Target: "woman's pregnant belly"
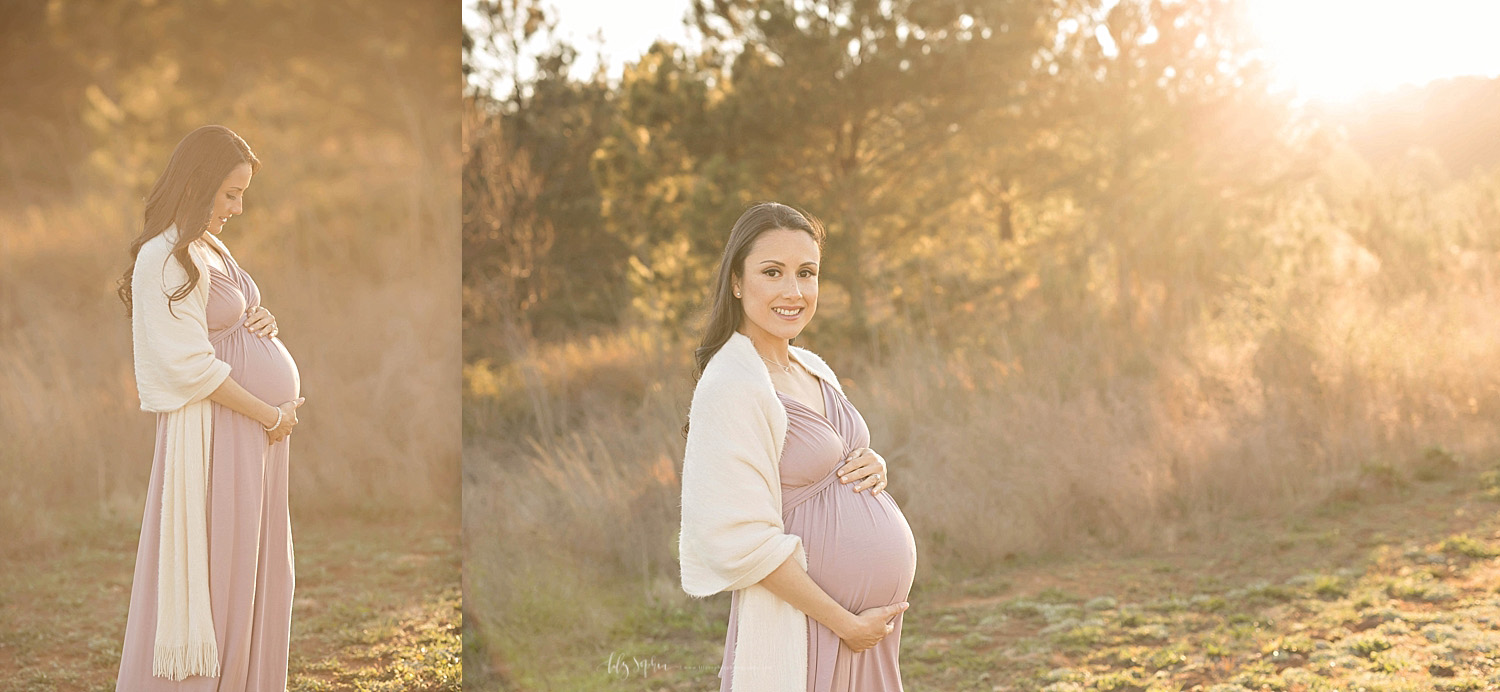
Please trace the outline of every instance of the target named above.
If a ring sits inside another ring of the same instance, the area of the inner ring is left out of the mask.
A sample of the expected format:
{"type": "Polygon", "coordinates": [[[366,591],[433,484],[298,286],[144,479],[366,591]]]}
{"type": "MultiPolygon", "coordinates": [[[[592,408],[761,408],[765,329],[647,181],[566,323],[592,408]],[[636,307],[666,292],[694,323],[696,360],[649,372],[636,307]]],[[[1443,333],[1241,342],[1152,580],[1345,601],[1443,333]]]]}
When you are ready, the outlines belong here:
{"type": "Polygon", "coordinates": [[[276,405],[295,399],[300,395],[300,378],[295,361],[279,339],[256,336],[242,326],[236,326],[233,332],[215,346],[217,356],[232,366],[231,376],[248,391],[263,401],[276,405]]]}
{"type": "Polygon", "coordinates": [[[808,572],[811,578],[842,606],[856,613],[867,608],[897,603],[907,599],[915,573],[916,555],[914,536],[902,512],[888,493],[871,496],[868,490],[857,493],[851,487],[835,481],[794,508],[786,515],[787,531],[801,536],[808,555],[808,572]]]}

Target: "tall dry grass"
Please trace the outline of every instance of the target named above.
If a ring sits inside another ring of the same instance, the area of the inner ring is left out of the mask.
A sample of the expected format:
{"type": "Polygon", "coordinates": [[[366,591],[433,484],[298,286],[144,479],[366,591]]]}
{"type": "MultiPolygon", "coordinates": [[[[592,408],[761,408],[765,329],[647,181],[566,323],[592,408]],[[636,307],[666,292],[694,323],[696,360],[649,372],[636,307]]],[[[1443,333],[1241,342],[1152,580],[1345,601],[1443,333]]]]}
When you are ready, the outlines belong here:
{"type": "MultiPolygon", "coordinates": [[[[1080,543],[1170,549],[1177,541],[1232,531],[1240,519],[1302,511],[1327,503],[1371,501],[1418,477],[1500,462],[1500,384],[1500,327],[1492,297],[1500,294],[1500,236],[1496,236],[1494,180],[1481,177],[1433,195],[1370,191],[1361,203],[1309,189],[1292,196],[1263,230],[1266,251],[1240,268],[1239,287],[1182,326],[1148,320],[1126,325],[1047,312],[1042,290],[1010,320],[969,319],[943,343],[919,331],[893,336],[878,357],[824,345],[814,327],[805,344],[828,359],[872,430],[872,444],[891,464],[892,492],[917,533],[918,589],[994,568],[1010,556],[1062,551],[1080,543]],[[1368,208],[1379,203],[1403,214],[1424,204],[1438,213],[1401,220],[1403,237],[1428,237],[1420,254],[1384,235],[1369,235],[1368,208]]],[[[644,606],[702,614],[723,603],[690,601],[678,588],[675,556],[682,422],[690,395],[691,344],[684,338],[634,329],[560,344],[522,343],[467,364],[465,478],[467,612],[476,662],[524,689],[548,678],[550,663],[564,656],[603,656],[631,633],[631,616],[644,606]]]]}
{"type": "MultiPolygon", "coordinates": [[[[247,194],[245,212],[228,225],[222,238],[257,283],[300,370],[306,403],[293,445],[291,476],[294,515],[375,515],[392,512],[457,517],[460,391],[457,148],[423,152],[398,136],[365,138],[368,148],[345,150],[336,139],[313,151],[265,131],[242,131],[265,164],[247,194]]],[[[0,209],[0,412],[0,465],[9,481],[0,493],[0,529],[7,551],[54,542],[73,530],[105,520],[138,521],[150,471],[155,419],[139,411],[133,378],[130,329],[114,285],[129,263],[127,245],[140,230],[141,202],[105,181],[91,180],[90,191],[57,194],[42,201],[0,209]]]]}
{"type": "MultiPolygon", "coordinates": [[[[607,645],[604,639],[637,604],[655,605],[676,600],[675,560],[669,549],[674,544],[678,506],[677,473],[683,445],[680,414],[685,405],[686,375],[675,357],[681,350],[640,330],[535,350],[502,369],[483,359],[467,367],[464,505],[466,647],[490,657],[482,666],[505,677],[510,661],[545,661],[557,652],[607,645]],[[647,591],[600,589],[600,585],[621,581],[652,586],[647,591]]],[[[471,669],[466,680],[483,680],[487,671],[471,669]]]]}

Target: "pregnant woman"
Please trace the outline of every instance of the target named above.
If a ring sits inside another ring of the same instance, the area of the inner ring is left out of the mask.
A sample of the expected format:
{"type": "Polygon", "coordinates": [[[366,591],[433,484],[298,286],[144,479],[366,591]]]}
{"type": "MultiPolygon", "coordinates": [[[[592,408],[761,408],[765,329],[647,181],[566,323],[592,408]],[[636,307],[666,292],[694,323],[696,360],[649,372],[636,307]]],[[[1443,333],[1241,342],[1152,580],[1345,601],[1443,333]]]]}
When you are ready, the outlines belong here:
{"type": "Polygon", "coordinates": [[[720,677],[723,692],[875,692],[900,690],[899,649],[901,621],[915,571],[915,541],[904,516],[888,493],[886,463],[869,448],[869,431],[829,367],[815,353],[789,344],[807,325],[816,311],[822,228],[788,205],[764,203],[751,206],[733,226],[721,263],[705,337],[696,353],[698,377],[690,408],[682,482],[682,522],[679,546],[684,591],[697,598],[732,590],[730,620],[720,677]]]}
{"type": "Polygon", "coordinates": [[[217,238],[230,218],[243,212],[243,196],[260,164],[243,139],[225,127],[203,126],[181,141],[147,199],[143,231],[130,246],[134,266],[121,280],[120,295],[132,319],[135,374],[143,410],[157,413],[155,450],[137,557],[117,685],[117,692],[188,691],[248,692],[286,689],[294,569],[288,507],[288,436],[298,421],[300,378],[294,361],[279,339],[275,318],[262,306],[258,287],[217,238]]]}

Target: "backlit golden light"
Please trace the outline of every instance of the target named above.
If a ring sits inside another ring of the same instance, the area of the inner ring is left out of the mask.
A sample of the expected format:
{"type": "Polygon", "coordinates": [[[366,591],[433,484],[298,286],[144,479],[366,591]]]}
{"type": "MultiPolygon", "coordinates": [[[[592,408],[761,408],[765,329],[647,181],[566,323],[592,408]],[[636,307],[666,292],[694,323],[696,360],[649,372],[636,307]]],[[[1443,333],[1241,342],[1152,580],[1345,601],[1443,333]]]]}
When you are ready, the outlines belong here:
{"type": "Polygon", "coordinates": [[[1273,64],[1278,82],[1310,100],[1348,101],[1364,93],[1389,91],[1406,84],[1419,85],[1438,79],[1463,75],[1500,76],[1500,51],[1495,48],[1494,27],[1500,24],[1500,2],[1477,0],[1431,0],[1420,3],[1411,2],[1335,0],[1245,0],[1253,30],[1263,43],[1267,61],[1273,64]]]}

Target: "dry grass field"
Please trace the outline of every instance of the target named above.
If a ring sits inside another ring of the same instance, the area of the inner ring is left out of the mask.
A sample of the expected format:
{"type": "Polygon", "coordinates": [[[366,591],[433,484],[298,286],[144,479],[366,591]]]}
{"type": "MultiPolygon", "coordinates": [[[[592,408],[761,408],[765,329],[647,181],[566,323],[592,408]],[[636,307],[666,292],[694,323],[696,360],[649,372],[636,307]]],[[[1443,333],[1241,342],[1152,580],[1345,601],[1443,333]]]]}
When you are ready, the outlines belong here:
{"type": "MultiPolygon", "coordinates": [[[[340,690],[455,692],[461,688],[459,556],[456,532],[446,522],[345,520],[302,521],[294,530],[297,553],[297,584],[293,610],[289,690],[293,692],[329,692],[340,690]]],[[[139,521],[82,526],[57,545],[10,557],[0,583],[0,615],[8,625],[0,640],[0,688],[28,692],[114,691],[130,590],[139,521]]]]}
{"type": "MultiPolygon", "coordinates": [[[[1500,682],[1494,652],[1500,645],[1500,557],[1500,469],[1477,474],[1450,470],[1438,474],[1382,475],[1355,499],[1333,503],[1317,511],[1240,522],[1233,531],[1142,549],[1072,546],[1044,555],[1015,557],[987,574],[954,580],[940,574],[916,584],[904,625],[902,667],[905,688],[914,692],[1217,692],[1452,691],[1494,689],[1500,682]]],[[[510,689],[561,690],[715,690],[728,609],[727,596],[696,602],[637,604],[630,616],[613,622],[600,637],[549,657],[546,668],[517,667],[510,689]]]]}
{"type": "MultiPolygon", "coordinates": [[[[1218,578],[1246,589],[1263,572],[1254,561],[1279,561],[1276,530],[1251,528],[1266,522],[1299,521],[1339,507],[1367,508],[1373,525],[1393,488],[1436,478],[1472,477],[1500,462],[1500,387],[1486,373],[1500,372],[1500,328],[1491,299],[1500,289],[1500,259],[1492,236],[1494,180],[1483,176],[1435,195],[1433,224],[1466,243],[1408,254],[1366,237],[1362,242],[1314,207],[1291,205],[1266,233],[1296,238],[1292,270],[1275,270],[1280,279],[1234,292],[1213,312],[1167,331],[1143,303],[1137,324],[1091,322],[1049,312],[1042,296],[1020,304],[1036,316],[950,326],[944,340],[896,335],[878,355],[838,346],[812,329],[802,341],[832,364],[872,430],[873,447],[891,463],[892,492],[914,528],[919,552],[917,584],[935,599],[951,598],[953,584],[993,600],[984,579],[1010,580],[1015,565],[1106,550],[1119,555],[1204,551],[1248,532],[1263,539],[1242,571],[1220,569],[1218,578]]],[[[465,365],[466,646],[487,673],[472,673],[480,689],[571,689],[599,673],[609,651],[629,649],[644,657],[689,646],[698,660],[723,641],[722,607],[692,603],[678,588],[675,546],[682,422],[690,395],[688,342],[647,329],[634,328],[554,343],[499,347],[465,365]],[[691,623],[691,644],[678,627],[668,643],[657,639],[663,612],[691,623]]],[[[916,653],[941,633],[916,613],[909,622],[912,680],[933,680],[916,653]]],[[[1366,570],[1336,577],[1356,592],[1366,570]]],[[[1429,544],[1449,537],[1430,525],[1429,544]]],[[[1095,582],[1088,597],[1117,588],[1095,582]]],[[[1355,562],[1317,566],[1332,573],[1355,562]]],[[[1391,562],[1368,575],[1403,569],[1391,562]]],[[[1478,502],[1474,518],[1494,512],[1478,502]]],[[[1475,523],[1475,537],[1494,530],[1475,523]]]]}
{"type": "MultiPolygon", "coordinates": [[[[321,157],[296,151],[301,143],[241,129],[264,163],[247,194],[245,214],[228,225],[222,238],[256,281],[299,368],[305,404],[291,455],[291,493],[298,580],[291,674],[298,690],[377,689],[457,689],[459,677],[459,455],[458,198],[452,149],[421,154],[399,138],[371,138],[369,148],[342,155],[335,139],[321,157]]],[[[0,495],[0,556],[7,564],[0,599],[11,633],[0,645],[0,687],[33,690],[103,689],[114,676],[152,456],[153,415],[139,412],[133,376],[129,322],[114,292],[142,211],[123,185],[119,190],[54,195],[0,207],[0,436],[0,470],[8,480],[0,495]]]]}

